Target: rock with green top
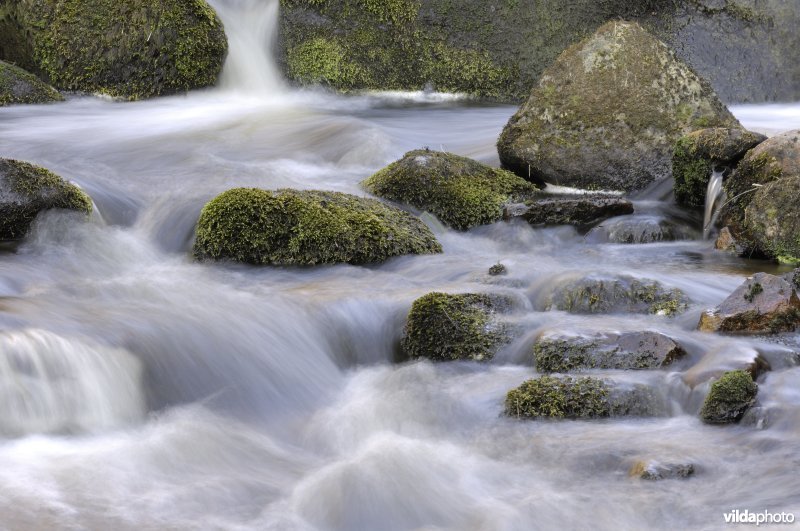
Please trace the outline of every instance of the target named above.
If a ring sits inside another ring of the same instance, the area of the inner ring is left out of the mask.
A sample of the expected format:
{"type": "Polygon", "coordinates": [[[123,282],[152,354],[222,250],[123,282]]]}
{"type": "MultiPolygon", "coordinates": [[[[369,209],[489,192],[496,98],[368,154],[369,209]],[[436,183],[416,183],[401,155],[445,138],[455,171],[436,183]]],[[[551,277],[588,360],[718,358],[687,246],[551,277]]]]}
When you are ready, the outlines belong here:
{"type": "Polygon", "coordinates": [[[504,412],[508,416],[516,418],[552,418],[585,419],[624,416],[654,416],[663,412],[663,402],[651,388],[641,385],[626,387],[601,379],[590,377],[563,377],[543,376],[526,382],[507,393],[504,412]]]}
{"type": "Polygon", "coordinates": [[[656,281],[638,279],[626,276],[590,276],[582,278],[572,279],[559,282],[545,298],[543,310],[555,309],[578,314],[645,313],[667,316],[674,316],[688,309],[688,299],[680,290],[666,288],[656,281]]]}
{"type": "Polygon", "coordinates": [[[738,422],[749,408],[755,403],[758,387],[749,372],[742,370],[737,370],[726,373],[713,383],[701,409],[700,416],[703,421],[710,424],[722,424],[738,422]]]}
{"type": "Polygon", "coordinates": [[[746,152],[767,139],[766,136],[739,128],[710,128],[693,132],[679,139],[675,145],[672,158],[672,168],[676,203],[683,205],[697,207],[704,207],[708,184],[712,173],[715,169],[727,175],[731,173],[746,152]]]}
{"type": "Polygon", "coordinates": [[[215,84],[227,52],[227,41],[222,24],[211,7],[203,0],[133,0],[122,2],[114,0],[10,0],[0,12],[0,47],[3,57],[41,76],[57,88],[101,93],[126,99],[137,99],[182,92],[215,84]]]}
{"type": "Polygon", "coordinates": [[[381,262],[395,256],[411,254],[427,254],[441,252],[441,247],[429,229],[418,219],[408,213],[375,200],[337,192],[321,191],[303,191],[287,189],[272,191],[250,188],[236,188],[221,194],[205,205],[200,216],[194,248],[195,256],[201,259],[230,260],[259,265],[308,265],[342,263],[361,264],[381,262]]]}
{"type": "Polygon", "coordinates": [[[528,99],[506,125],[498,142],[498,150],[503,166],[524,177],[572,187],[629,191],[640,190],[654,182],[671,177],[671,156],[673,147],[678,138],[694,130],[710,127],[739,127],[739,123],[720,101],[709,84],[676,57],[673,51],[636,23],[614,21],[604,25],[591,37],[567,49],[544,73],[528,99]]]}
{"type": "Polygon", "coordinates": [[[366,179],[362,184],[366,190],[382,198],[403,203],[434,214],[444,223],[458,230],[465,230],[475,226],[492,223],[502,219],[504,206],[511,202],[521,200],[536,193],[537,187],[510,172],[488,166],[474,160],[449,153],[427,150],[416,150],[407,153],[400,159],[366,179]]]}
{"type": "Polygon", "coordinates": [[[499,314],[508,308],[509,301],[501,297],[484,294],[451,294],[432,292],[414,301],[410,310],[401,343],[404,353],[411,358],[425,358],[437,361],[465,360],[486,361],[491,359],[499,347],[509,340],[509,328],[499,320],[499,314]]]}
{"type": "Polygon", "coordinates": [[[720,224],[727,227],[736,244],[737,251],[746,256],[770,258],[785,263],[800,264],[800,129],[771,137],[748,152],[738,166],[736,171],[725,183],[724,189],[728,199],[720,214],[720,224]]]}
{"type": "Polygon", "coordinates": [[[47,103],[64,100],[60,93],[40,80],[35,76],[16,66],[0,60],[0,106],[16,104],[24,104],[47,103]]]}
{"type": "Polygon", "coordinates": [[[44,168],[26,162],[0,158],[0,240],[18,240],[23,238],[27,233],[31,224],[40,212],[52,209],[72,210],[88,214],[92,212],[92,201],[81,189],[44,168]]]}

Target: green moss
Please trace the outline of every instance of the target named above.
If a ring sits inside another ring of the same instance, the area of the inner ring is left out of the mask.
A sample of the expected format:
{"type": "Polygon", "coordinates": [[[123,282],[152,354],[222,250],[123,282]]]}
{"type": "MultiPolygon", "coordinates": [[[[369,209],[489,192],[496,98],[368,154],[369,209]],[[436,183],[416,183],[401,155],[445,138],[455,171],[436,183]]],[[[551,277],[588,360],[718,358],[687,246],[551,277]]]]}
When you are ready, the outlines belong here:
{"type": "Polygon", "coordinates": [[[741,370],[727,372],[718,380],[712,384],[709,394],[706,398],[700,413],[701,419],[707,423],[716,424],[738,422],[748,408],[754,404],[758,388],[749,372],[741,370]]]}
{"type": "Polygon", "coordinates": [[[254,264],[295,265],[308,265],[345,262],[355,264],[379,262],[394,256],[409,254],[425,254],[441,252],[441,247],[430,231],[422,222],[405,212],[373,200],[335,192],[286,190],[270,191],[255,189],[237,188],[220,194],[203,208],[198,224],[194,253],[200,259],[227,259],[254,264]]]}
{"type": "Polygon", "coordinates": [[[79,211],[88,214],[92,213],[92,201],[84,192],[46,169],[24,162],[0,158],[0,183],[3,199],[0,203],[0,240],[14,240],[23,238],[27,233],[31,224],[39,212],[51,209],[63,209],[79,211]]]}
{"type": "Polygon", "coordinates": [[[184,91],[215,84],[227,50],[227,42],[221,22],[204,0],[137,0],[126,2],[111,0],[30,0],[18,4],[17,15],[31,43],[33,65],[54,85],[63,89],[97,92],[128,99],[135,99],[184,91]]]}
{"type": "Polygon", "coordinates": [[[745,300],[751,303],[754,301],[755,297],[764,291],[763,286],[757,282],[753,282],[750,286],[747,292],[744,296],[745,300]]]}
{"type": "Polygon", "coordinates": [[[675,199],[679,204],[698,207],[704,206],[706,192],[713,168],[711,160],[698,155],[696,142],[691,137],[683,137],[677,142],[673,152],[672,165],[675,199]]]}
{"type": "Polygon", "coordinates": [[[475,226],[495,222],[502,218],[504,205],[512,201],[517,201],[536,193],[536,187],[510,172],[490,167],[470,159],[447,153],[424,150],[415,150],[366,179],[361,185],[368,191],[383,198],[408,204],[434,214],[443,222],[456,229],[465,230],[475,226]]]}
{"type": "Polygon", "coordinates": [[[368,71],[360,65],[350,60],[345,48],[337,40],[318,37],[305,42],[289,51],[287,58],[288,75],[292,78],[305,84],[317,84],[328,85],[343,89],[350,89],[363,86],[370,83],[368,71]]]}
{"type": "Polygon", "coordinates": [[[556,289],[548,306],[572,313],[588,313],[592,314],[625,312],[632,313],[639,312],[659,315],[672,316],[684,312],[688,307],[687,299],[681,291],[676,289],[666,290],[660,283],[653,281],[642,281],[625,277],[621,277],[614,279],[599,279],[587,278],[568,283],[556,289]]]}
{"type": "Polygon", "coordinates": [[[525,382],[519,387],[508,392],[505,402],[505,415],[518,418],[536,418],[540,417],[561,418],[585,418],[608,417],[612,411],[609,401],[609,387],[601,380],[588,377],[579,378],[542,376],[525,382]]]}
{"type": "Polygon", "coordinates": [[[434,292],[417,299],[412,305],[408,318],[401,344],[404,352],[411,358],[422,357],[437,361],[464,360],[486,361],[492,358],[497,348],[508,339],[506,326],[496,320],[496,313],[507,306],[508,301],[487,295],[479,294],[449,294],[434,292]]]}
{"type": "Polygon", "coordinates": [[[53,88],[45,84],[33,75],[20,68],[0,60],[0,106],[12,104],[21,104],[44,103],[58,101],[62,101],[63,97],[53,88]]]}

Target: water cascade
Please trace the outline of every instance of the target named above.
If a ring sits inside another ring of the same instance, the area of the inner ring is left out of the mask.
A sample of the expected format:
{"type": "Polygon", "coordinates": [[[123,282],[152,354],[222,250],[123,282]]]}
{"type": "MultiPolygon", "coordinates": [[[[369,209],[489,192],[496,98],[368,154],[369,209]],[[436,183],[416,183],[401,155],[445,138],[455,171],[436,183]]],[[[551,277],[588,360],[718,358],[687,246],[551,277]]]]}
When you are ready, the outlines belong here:
{"type": "Polygon", "coordinates": [[[712,232],[715,223],[725,199],[725,194],[722,186],[723,182],[724,170],[713,168],[707,189],[705,203],[703,227],[703,238],[707,240],[712,232]]]}

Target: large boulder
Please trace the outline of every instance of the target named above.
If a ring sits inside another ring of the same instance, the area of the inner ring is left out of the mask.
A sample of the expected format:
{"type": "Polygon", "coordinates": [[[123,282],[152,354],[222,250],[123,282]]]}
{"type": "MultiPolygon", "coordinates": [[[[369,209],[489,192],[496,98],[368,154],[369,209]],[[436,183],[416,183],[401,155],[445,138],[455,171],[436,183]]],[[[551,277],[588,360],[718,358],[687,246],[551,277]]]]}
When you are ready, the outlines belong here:
{"type": "Polygon", "coordinates": [[[449,153],[426,150],[409,151],[404,157],[366,179],[362,184],[367,191],[385,199],[401,202],[435,214],[443,223],[460,230],[465,230],[477,225],[492,223],[503,218],[503,207],[511,201],[517,201],[536,193],[537,187],[510,172],[485,165],[474,160],[449,153]]]}
{"type": "Polygon", "coordinates": [[[637,24],[617,21],[605,24],[590,38],[565,50],[545,72],[528,99],[506,125],[498,142],[498,149],[503,166],[522,176],[530,176],[534,180],[584,188],[599,188],[629,191],[640,190],[655,181],[671,177],[671,152],[677,139],[694,130],[709,127],[739,127],[738,122],[720,101],[709,84],[676,57],[673,51],[637,24]]]}
{"type": "Polygon", "coordinates": [[[411,358],[426,358],[436,361],[469,360],[486,361],[491,359],[499,347],[508,340],[509,331],[506,325],[498,320],[498,313],[507,310],[510,301],[500,297],[483,294],[449,294],[434,292],[415,300],[410,310],[401,343],[404,353],[411,358]]]}
{"type": "Polygon", "coordinates": [[[8,0],[0,11],[0,58],[10,60],[41,76],[59,89],[97,92],[127,99],[136,99],[185,91],[215,84],[227,51],[227,41],[221,22],[205,0],[133,0],[122,2],[114,0],[8,0]]]}
{"type": "Polygon", "coordinates": [[[715,309],[704,312],[701,316],[698,327],[700,331],[712,332],[749,333],[767,333],[790,332],[800,327],[800,300],[795,290],[795,286],[785,278],[764,273],[758,273],[741,285],[715,309]]]}
{"type": "Polygon", "coordinates": [[[739,128],[710,128],[693,132],[679,139],[674,148],[672,162],[675,198],[677,203],[688,206],[701,207],[705,205],[707,188],[712,173],[715,169],[729,175],[747,151],[766,140],[766,136],[739,128]]]}
{"type": "Polygon", "coordinates": [[[710,424],[722,424],[738,422],[747,410],[755,403],[758,387],[749,372],[742,370],[737,370],[726,373],[713,383],[701,409],[700,416],[703,421],[710,424]]]}
{"type": "Polygon", "coordinates": [[[43,211],[53,209],[74,210],[88,214],[92,213],[92,201],[82,190],[46,169],[21,161],[0,158],[0,240],[16,240],[24,237],[36,216],[43,211]]]}
{"type": "Polygon", "coordinates": [[[35,76],[14,65],[0,61],[0,106],[14,104],[37,103],[46,103],[64,100],[60,93],[40,80],[35,76]]]}
{"type": "Polygon", "coordinates": [[[441,252],[441,246],[427,227],[419,220],[408,213],[375,200],[337,192],[285,190],[272,191],[250,188],[236,188],[221,194],[204,206],[198,222],[194,253],[199,259],[230,260],[254,264],[293,265],[310,265],[332,263],[346,263],[357,264],[380,262],[394,256],[410,254],[427,254],[441,252]]]}
{"type": "Polygon", "coordinates": [[[720,214],[720,224],[727,226],[738,250],[747,256],[761,256],[789,263],[800,263],[800,190],[800,130],[787,132],[770,138],[749,151],[739,164],[735,173],[725,182],[724,189],[728,199],[720,214]]]}

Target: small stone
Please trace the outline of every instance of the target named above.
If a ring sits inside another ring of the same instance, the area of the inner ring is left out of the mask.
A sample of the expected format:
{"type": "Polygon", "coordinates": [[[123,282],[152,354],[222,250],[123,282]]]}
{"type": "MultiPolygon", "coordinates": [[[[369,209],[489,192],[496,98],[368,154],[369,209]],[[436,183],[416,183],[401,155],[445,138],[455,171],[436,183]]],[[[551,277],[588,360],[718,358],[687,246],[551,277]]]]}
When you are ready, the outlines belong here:
{"type": "Polygon", "coordinates": [[[688,463],[671,463],[663,464],[656,461],[640,461],[635,463],[629,472],[630,476],[639,478],[645,480],[655,481],[667,479],[686,479],[695,474],[695,468],[694,464],[688,463]]]}
{"type": "Polygon", "coordinates": [[[507,269],[505,265],[498,263],[489,268],[488,273],[489,275],[494,276],[504,275],[507,274],[507,269]]]}
{"type": "Polygon", "coordinates": [[[700,416],[703,421],[710,424],[721,424],[738,422],[749,408],[755,403],[758,387],[749,372],[743,370],[729,371],[713,383],[701,409],[700,416]]]}

